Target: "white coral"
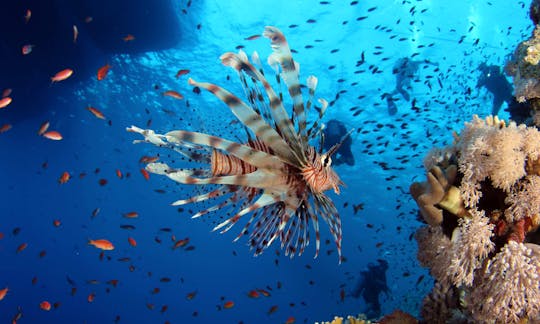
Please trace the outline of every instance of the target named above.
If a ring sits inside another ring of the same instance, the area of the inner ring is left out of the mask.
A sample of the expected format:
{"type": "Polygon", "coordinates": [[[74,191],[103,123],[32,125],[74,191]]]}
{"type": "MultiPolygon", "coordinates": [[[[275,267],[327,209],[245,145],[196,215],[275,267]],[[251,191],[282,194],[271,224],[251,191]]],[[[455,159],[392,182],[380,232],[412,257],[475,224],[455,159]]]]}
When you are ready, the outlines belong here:
{"type": "Polygon", "coordinates": [[[505,211],[505,217],[509,222],[513,222],[525,217],[531,217],[540,214],[540,177],[535,175],[531,175],[527,177],[517,185],[513,187],[511,191],[505,200],[505,204],[511,205],[505,211]]]}
{"type": "Polygon", "coordinates": [[[460,191],[466,207],[474,208],[481,197],[480,182],[489,178],[493,186],[508,192],[516,182],[526,175],[525,164],[527,158],[536,157],[540,154],[540,143],[528,143],[528,141],[539,139],[540,135],[523,125],[517,126],[513,121],[507,125],[495,118],[489,117],[483,120],[474,115],[473,121],[465,124],[465,128],[462,132],[456,145],[459,152],[458,164],[459,170],[463,176],[460,191]]]}
{"type": "Polygon", "coordinates": [[[533,253],[532,249],[521,243],[510,241],[503,248],[487,265],[478,283],[467,297],[471,314],[476,321],[494,323],[518,323],[523,318],[537,319],[540,314],[540,287],[539,283],[540,261],[537,254],[533,253]]]}
{"type": "Polygon", "coordinates": [[[483,211],[471,210],[470,212],[472,216],[459,219],[459,225],[454,231],[452,239],[451,256],[451,262],[447,270],[449,278],[453,284],[459,287],[462,285],[471,286],[473,282],[475,270],[481,267],[483,261],[494,248],[494,244],[491,240],[494,225],[489,223],[489,219],[485,217],[483,211]]]}

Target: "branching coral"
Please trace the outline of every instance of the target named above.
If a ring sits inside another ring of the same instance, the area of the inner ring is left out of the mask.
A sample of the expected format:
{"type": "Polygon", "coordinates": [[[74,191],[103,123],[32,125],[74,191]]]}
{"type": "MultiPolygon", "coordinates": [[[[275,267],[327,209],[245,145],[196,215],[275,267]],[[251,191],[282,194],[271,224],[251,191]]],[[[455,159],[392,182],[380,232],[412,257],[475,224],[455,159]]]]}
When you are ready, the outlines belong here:
{"type": "Polygon", "coordinates": [[[538,174],[540,150],[540,133],[536,128],[504,122],[495,117],[489,117],[483,120],[474,115],[472,122],[466,123],[463,131],[455,137],[454,144],[446,148],[432,151],[425,164],[428,169],[426,182],[412,184],[410,190],[424,219],[429,225],[419,229],[415,236],[419,247],[418,258],[421,264],[429,268],[437,283],[431,295],[425,300],[422,315],[428,322],[443,322],[458,315],[479,322],[493,322],[516,323],[522,320],[540,320],[540,282],[538,275],[540,268],[540,237],[538,229],[540,222],[540,178],[538,174]],[[451,201],[455,207],[448,206],[447,201],[451,201]]]}

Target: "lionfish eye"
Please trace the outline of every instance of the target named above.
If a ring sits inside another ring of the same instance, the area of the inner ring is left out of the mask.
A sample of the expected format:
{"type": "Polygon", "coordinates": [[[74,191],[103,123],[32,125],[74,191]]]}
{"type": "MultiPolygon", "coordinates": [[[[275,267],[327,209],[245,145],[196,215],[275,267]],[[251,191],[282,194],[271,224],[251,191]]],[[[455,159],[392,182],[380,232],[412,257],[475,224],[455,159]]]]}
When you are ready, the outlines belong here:
{"type": "Polygon", "coordinates": [[[323,166],[323,167],[327,167],[330,166],[332,161],[330,156],[325,154],[325,155],[322,156],[321,159],[323,166]]]}

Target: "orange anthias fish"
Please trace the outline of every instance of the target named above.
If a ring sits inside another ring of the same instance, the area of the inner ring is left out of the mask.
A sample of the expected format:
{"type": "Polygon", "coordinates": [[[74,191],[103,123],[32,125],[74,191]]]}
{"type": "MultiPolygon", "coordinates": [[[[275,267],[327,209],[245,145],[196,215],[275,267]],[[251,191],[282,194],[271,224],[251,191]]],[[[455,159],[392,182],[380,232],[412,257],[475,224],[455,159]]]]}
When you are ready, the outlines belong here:
{"type": "Polygon", "coordinates": [[[70,180],[71,176],[68,171],[64,171],[60,177],[59,177],[58,181],[60,184],[64,184],[68,182],[70,180]]]}
{"type": "Polygon", "coordinates": [[[133,35],[129,34],[124,37],[123,38],[123,39],[125,42],[132,41],[136,38],[133,35]]]}
{"type": "Polygon", "coordinates": [[[2,133],[6,132],[12,128],[12,125],[10,124],[5,124],[1,126],[0,129],[0,133],[2,133]]]}
{"type": "Polygon", "coordinates": [[[100,81],[104,79],[107,75],[111,67],[111,65],[107,64],[98,69],[97,74],[97,80],[100,81]]]}
{"type": "Polygon", "coordinates": [[[23,46],[22,47],[21,51],[23,55],[27,55],[31,53],[33,48],[36,45],[27,44],[23,46]]]}
{"type": "Polygon", "coordinates": [[[128,237],[128,242],[132,247],[136,247],[137,245],[136,240],[134,238],[130,237],[128,237]]]}
{"type": "Polygon", "coordinates": [[[89,239],[88,244],[92,245],[97,248],[103,250],[114,250],[114,245],[109,241],[105,239],[98,239],[96,240],[90,240],[89,239]]]}
{"type": "Polygon", "coordinates": [[[140,215],[137,212],[133,211],[132,212],[128,212],[123,214],[124,217],[127,218],[136,218],[140,215]]]}
{"type": "MultiPolygon", "coordinates": [[[[103,113],[99,110],[96,108],[89,106],[86,109],[90,111],[94,116],[100,119],[105,119],[105,117],[103,113]]],[[[98,78],[99,80],[99,77],[98,78]]]]}
{"type": "Polygon", "coordinates": [[[78,38],[78,33],[79,35],[78,29],[76,25],[73,25],[73,42],[76,43],[78,38]]]}
{"type": "Polygon", "coordinates": [[[65,80],[70,77],[73,73],[73,70],[68,68],[58,72],[52,77],[51,76],[51,81],[52,83],[61,81],[65,80]]]}
{"type": "Polygon", "coordinates": [[[12,98],[10,97],[5,97],[1,99],[0,100],[0,109],[4,108],[9,105],[12,101],[12,98]]]}
{"type": "Polygon", "coordinates": [[[44,133],[43,132],[43,137],[44,137],[51,140],[62,140],[63,138],[61,134],[57,131],[48,131],[44,133]]]}
{"type": "Polygon", "coordinates": [[[168,96],[179,100],[184,98],[181,94],[176,91],[172,90],[168,90],[163,93],[164,96],[168,96]]]}
{"type": "Polygon", "coordinates": [[[245,40],[255,40],[261,37],[261,35],[260,34],[256,34],[245,38],[245,40]]]}
{"type": "Polygon", "coordinates": [[[150,175],[146,169],[142,168],[141,167],[140,171],[143,176],[146,180],[149,180],[150,176],[150,175]]]}
{"type": "Polygon", "coordinates": [[[4,299],[7,294],[9,290],[7,286],[6,288],[0,290],[0,301],[4,299]]]}
{"type": "Polygon", "coordinates": [[[188,69],[183,69],[179,70],[176,74],[176,78],[178,78],[183,75],[187,74],[191,71],[188,69]]]}
{"type": "Polygon", "coordinates": [[[42,301],[40,304],[40,307],[42,310],[49,311],[51,310],[51,306],[50,302],[46,301],[42,301]]]}
{"type": "Polygon", "coordinates": [[[48,129],[50,124],[48,121],[46,121],[42,123],[38,131],[38,135],[40,136],[44,134],[48,129]]]}
{"type": "Polygon", "coordinates": [[[228,309],[230,309],[234,307],[234,302],[232,301],[228,301],[223,304],[223,308],[228,309]]]}
{"type": "Polygon", "coordinates": [[[30,9],[27,9],[24,17],[26,25],[28,23],[31,18],[32,14],[32,13],[30,9]]]}

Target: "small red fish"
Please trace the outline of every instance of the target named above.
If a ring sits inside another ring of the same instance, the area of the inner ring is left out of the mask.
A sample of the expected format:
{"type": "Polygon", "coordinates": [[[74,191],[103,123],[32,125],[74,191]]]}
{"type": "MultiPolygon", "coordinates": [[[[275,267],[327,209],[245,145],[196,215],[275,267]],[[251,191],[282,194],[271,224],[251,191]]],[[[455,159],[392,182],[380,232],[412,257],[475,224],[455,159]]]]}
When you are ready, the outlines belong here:
{"type": "Polygon", "coordinates": [[[27,44],[23,46],[22,47],[21,49],[22,55],[27,55],[31,53],[33,49],[34,45],[29,44],[27,44]]]}
{"type": "Polygon", "coordinates": [[[24,17],[26,25],[30,20],[32,15],[32,13],[30,9],[29,9],[27,9],[25,14],[24,17]]]}
{"type": "Polygon", "coordinates": [[[92,245],[97,248],[103,250],[114,250],[114,245],[109,241],[105,239],[98,239],[96,240],[89,240],[88,244],[91,245],[92,245]]]}
{"type": "Polygon", "coordinates": [[[52,77],[51,78],[51,82],[57,82],[65,80],[70,77],[73,73],[73,70],[71,69],[65,69],[63,70],[58,72],[52,77]]]}
{"type": "Polygon", "coordinates": [[[149,180],[150,176],[150,175],[146,169],[142,168],[141,167],[140,171],[143,176],[146,180],[149,180]]]}
{"type": "Polygon", "coordinates": [[[290,317],[286,320],[285,324],[294,324],[296,322],[295,318],[291,316],[292,317],[290,317]]]}
{"type": "Polygon", "coordinates": [[[274,313],[278,310],[278,306],[276,305],[272,305],[274,306],[271,306],[267,313],[269,315],[274,313]]]}
{"type": "Polygon", "coordinates": [[[12,92],[12,89],[11,88],[7,88],[3,90],[2,93],[2,98],[10,96],[12,92]]]}
{"type": "Polygon", "coordinates": [[[79,35],[78,29],[76,25],[73,25],[73,42],[76,43],[78,38],[78,33],[79,35]]]}
{"type": "Polygon", "coordinates": [[[64,184],[68,182],[70,180],[71,176],[68,171],[64,171],[60,177],[59,177],[58,181],[60,184],[64,184]]]}
{"type": "Polygon", "coordinates": [[[0,290],[0,301],[4,299],[7,294],[9,290],[8,287],[4,287],[6,288],[0,290]]]}
{"type": "Polygon", "coordinates": [[[49,311],[51,310],[51,306],[50,302],[46,301],[42,301],[40,304],[40,308],[45,311],[49,311]]]}
{"type": "Polygon", "coordinates": [[[156,156],[144,156],[140,158],[139,163],[144,163],[146,164],[155,162],[160,158],[156,156]]]}
{"type": "Polygon", "coordinates": [[[224,303],[223,306],[224,309],[230,309],[234,307],[234,302],[232,301],[228,301],[224,303]]]}
{"type": "Polygon", "coordinates": [[[88,16],[84,19],[85,23],[89,23],[93,21],[93,17],[89,16],[88,16]]]}
{"type": "Polygon", "coordinates": [[[90,111],[94,116],[100,119],[105,119],[105,117],[103,113],[99,110],[96,108],[89,106],[86,109],[90,111]]]}
{"type": "Polygon", "coordinates": [[[129,243],[132,247],[136,247],[137,245],[136,240],[134,238],[130,237],[128,237],[128,241],[129,243]]]}
{"type": "Polygon", "coordinates": [[[87,300],[90,304],[91,303],[94,301],[95,297],[95,293],[93,292],[89,294],[87,298],[87,300]]]}
{"type": "Polygon", "coordinates": [[[259,292],[256,290],[253,290],[249,291],[247,295],[249,296],[247,297],[254,298],[259,298],[260,296],[259,292]]]}
{"type": "Polygon", "coordinates": [[[28,245],[29,244],[25,242],[25,243],[20,244],[17,248],[16,252],[19,253],[26,249],[28,245]]]}
{"type": "Polygon", "coordinates": [[[257,35],[253,35],[245,38],[245,40],[250,40],[248,41],[255,40],[261,37],[261,35],[259,34],[255,34],[257,35]]]}
{"type": "Polygon", "coordinates": [[[191,71],[188,69],[183,69],[179,70],[176,74],[176,78],[178,78],[183,75],[187,74],[191,71]]]}
{"type": "Polygon", "coordinates": [[[172,90],[168,90],[163,93],[164,96],[168,96],[179,100],[184,98],[181,94],[176,91],[172,90]]]}
{"type": "Polygon", "coordinates": [[[136,38],[133,35],[129,34],[124,37],[123,38],[124,42],[132,41],[136,38]]]}
{"type": "Polygon", "coordinates": [[[137,212],[133,211],[132,212],[128,212],[123,214],[124,217],[127,218],[136,218],[140,215],[137,212]]]}
{"type": "Polygon", "coordinates": [[[107,75],[111,67],[111,65],[107,64],[98,69],[97,74],[97,80],[100,81],[104,79],[107,75]]]}
{"type": "Polygon", "coordinates": [[[12,102],[12,98],[10,97],[2,97],[4,98],[0,99],[0,109],[4,108],[10,104],[12,102]]]}
{"type": "Polygon", "coordinates": [[[40,136],[44,134],[48,129],[50,125],[51,124],[47,121],[46,121],[42,123],[38,131],[38,135],[40,136]]]}
{"type": "Polygon", "coordinates": [[[59,227],[61,225],[61,221],[57,219],[55,219],[54,221],[53,219],[53,224],[55,227],[59,227]]]}
{"type": "Polygon", "coordinates": [[[189,242],[190,239],[188,238],[187,238],[180,240],[176,241],[174,245],[173,246],[173,250],[178,248],[186,246],[189,242]]]}
{"type": "Polygon", "coordinates": [[[186,299],[188,300],[192,300],[194,297],[195,299],[195,297],[197,293],[197,291],[192,291],[194,292],[191,292],[186,295],[186,299]]]}
{"type": "Polygon", "coordinates": [[[118,178],[121,179],[123,178],[123,175],[121,171],[122,170],[116,169],[116,171],[115,171],[118,178]]]}
{"type": "Polygon", "coordinates": [[[0,133],[2,133],[6,132],[12,128],[12,125],[10,124],[5,124],[1,126],[0,129],[0,133]]]}
{"type": "Polygon", "coordinates": [[[63,138],[61,134],[57,131],[48,131],[44,133],[43,132],[43,137],[44,137],[51,140],[62,140],[63,138]]]}

